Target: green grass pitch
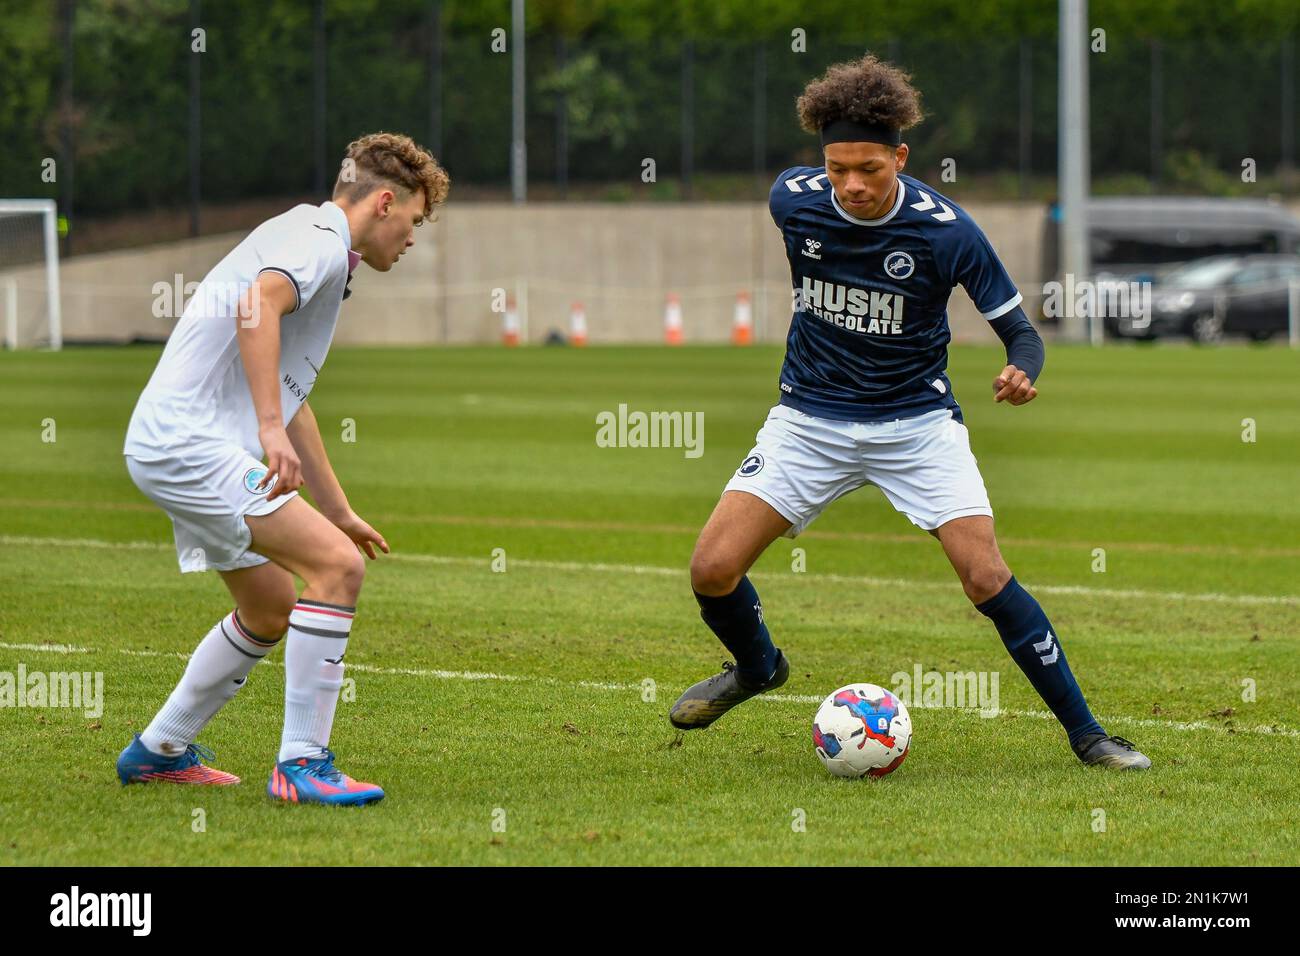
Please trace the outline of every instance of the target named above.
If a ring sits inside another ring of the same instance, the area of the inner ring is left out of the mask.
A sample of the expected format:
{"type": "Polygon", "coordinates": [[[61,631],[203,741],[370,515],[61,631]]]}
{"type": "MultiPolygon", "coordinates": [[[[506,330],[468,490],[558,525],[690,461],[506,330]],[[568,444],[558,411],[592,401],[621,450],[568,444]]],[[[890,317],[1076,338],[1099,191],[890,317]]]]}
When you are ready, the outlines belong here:
{"type": "Polygon", "coordinates": [[[104,714],[61,708],[0,708],[0,863],[9,864],[959,864],[1296,864],[1300,807],[1293,794],[1300,739],[1300,353],[1265,348],[1050,348],[1039,400],[1021,409],[992,404],[990,382],[1003,364],[999,348],[954,347],[950,370],[994,506],[1003,555],[1045,607],[1094,710],[1110,731],[1135,739],[1156,763],[1146,775],[1082,768],[988,623],[968,604],[939,547],[868,487],[836,504],[797,541],[779,541],[755,568],[770,627],[795,666],[779,697],[750,702],[707,731],[679,736],[665,717],[681,688],[716,669],[724,652],[699,620],[685,571],[695,536],[775,398],[779,348],[336,349],[311,396],[334,463],[357,511],[385,533],[395,553],[371,564],[348,654],[355,698],[340,703],[333,741],[342,769],[387,788],[383,803],[363,810],[275,805],[264,794],[282,716],[283,671],[278,650],[200,738],[245,782],[235,788],[120,787],[112,767],[118,751],[161,705],[195,643],[230,604],[216,575],[179,575],[167,520],[131,485],[119,453],[131,407],[159,355],[152,347],[0,355],[0,670],[102,672],[104,714]],[[817,699],[848,681],[885,683],[919,663],[927,671],[999,671],[1002,715],[913,706],[913,751],[891,778],[848,782],[829,777],[812,752],[809,727],[817,699]],[[704,451],[597,447],[596,414],[625,403],[632,409],[704,412],[704,451]],[[355,442],[341,441],[345,418],[355,422],[355,442]]]}

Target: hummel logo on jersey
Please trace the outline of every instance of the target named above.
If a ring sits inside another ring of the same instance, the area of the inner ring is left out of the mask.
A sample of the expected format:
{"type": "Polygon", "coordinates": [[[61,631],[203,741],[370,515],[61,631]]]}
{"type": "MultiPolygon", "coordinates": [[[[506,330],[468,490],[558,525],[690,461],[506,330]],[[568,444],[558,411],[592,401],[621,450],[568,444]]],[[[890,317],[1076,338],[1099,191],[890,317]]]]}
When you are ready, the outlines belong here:
{"type": "Polygon", "coordinates": [[[820,190],[824,189],[823,183],[826,177],[824,172],[811,177],[804,174],[785,180],[785,184],[793,193],[800,193],[804,191],[804,186],[814,190],[820,190]]]}
{"type": "Polygon", "coordinates": [[[919,202],[910,204],[910,208],[924,212],[936,208],[936,205],[941,208],[941,212],[931,213],[931,218],[941,222],[949,222],[956,218],[956,212],[945,203],[941,201],[937,203],[924,191],[918,189],[918,193],[921,198],[919,202]]]}
{"type": "Polygon", "coordinates": [[[1032,644],[1033,649],[1041,654],[1040,660],[1044,666],[1055,663],[1059,656],[1059,645],[1056,644],[1054,636],[1049,629],[1045,639],[1041,642],[1036,642],[1032,644]]]}
{"type": "Polygon", "coordinates": [[[822,247],[822,242],[806,237],[805,242],[806,249],[802,250],[802,254],[811,258],[817,259],[821,259],[821,255],[816,251],[822,247]]]}
{"type": "Polygon", "coordinates": [[[805,276],[796,300],[800,308],[848,331],[892,335],[903,334],[902,322],[905,298],[899,294],[861,289],[815,279],[805,276]]]}

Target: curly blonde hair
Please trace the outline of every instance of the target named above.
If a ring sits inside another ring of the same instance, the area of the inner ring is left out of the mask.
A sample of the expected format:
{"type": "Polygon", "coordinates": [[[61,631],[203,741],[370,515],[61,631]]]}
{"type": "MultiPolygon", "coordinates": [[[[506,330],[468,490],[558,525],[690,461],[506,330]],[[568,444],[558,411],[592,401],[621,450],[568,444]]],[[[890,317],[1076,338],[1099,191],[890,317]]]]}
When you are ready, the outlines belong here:
{"type": "Polygon", "coordinates": [[[797,101],[797,109],[802,129],[815,134],[828,123],[843,120],[884,125],[901,130],[914,126],[923,118],[920,103],[920,95],[910,82],[910,74],[869,54],[857,60],[832,65],[821,77],[809,83],[797,101]]]}
{"type": "Polygon", "coordinates": [[[408,196],[422,190],[425,197],[424,216],[429,218],[434,206],[446,200],[450,186],[449,176],[429,151],[406,135],[381,131],[363,136],[350,143],[346,150],[342,169],[334,187],[333,197],[358,201],[384,185],[396,187],[408,196]]]}

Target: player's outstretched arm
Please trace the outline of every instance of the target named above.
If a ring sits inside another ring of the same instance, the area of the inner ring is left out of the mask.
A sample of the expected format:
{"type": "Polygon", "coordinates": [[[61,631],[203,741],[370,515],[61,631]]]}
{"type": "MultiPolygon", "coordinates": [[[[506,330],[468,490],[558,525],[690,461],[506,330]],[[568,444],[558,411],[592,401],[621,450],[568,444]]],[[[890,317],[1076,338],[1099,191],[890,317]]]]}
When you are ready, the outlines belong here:
{"type": "Polygon", "coordinates": [[[304,480],[319,510],[334,524],[342,530],[372,559],[376,557],[375,545],[388,554],[389,547],[383,537],[353,511],[329,461],[316,418],[308,403],[304,402],[288,426],[288,435],[301,460],[304,480]]]}
{"type": "Polygon", "coordinates": [[[237,321],[237,342],[258,421],[259,438],[267,458],[267,473],[257,487],[261,490],[273,475],[279,477],[267,497],[270,500],[298,489],[303,483],[299,457],[288,437],[283,422],[279,375],[281,318],[297,306],[297,291],[289,280],[278,272],[266,271],[259,275],[249,290],[240,298],[237,321]]]}
{"type": "Polygon", "coordinates": [[[1007,401],[1013,405],[1022,405],[1037,397],[1037,390],[1034,384],[1041,372],[1045,357],[1045,352],[1042,340],[1021,308],[1017,306],[1008,313],[989,323],[1005,345],[1007,353],[1007,364],[994,381],[993,386],[995,402],[1007,401]]]}

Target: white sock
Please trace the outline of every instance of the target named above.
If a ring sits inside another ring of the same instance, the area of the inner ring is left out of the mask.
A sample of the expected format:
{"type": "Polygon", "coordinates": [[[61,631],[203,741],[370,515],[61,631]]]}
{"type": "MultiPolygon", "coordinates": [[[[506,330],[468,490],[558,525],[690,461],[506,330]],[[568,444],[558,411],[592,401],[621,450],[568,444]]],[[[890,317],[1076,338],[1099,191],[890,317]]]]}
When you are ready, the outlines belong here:
{"type": "Polygon", "coordinates": [[[166,702],[141,735],[141,741],[147,749],[162,756],[173,757],[182,754],[221,707],[235,695],[254,666],[275,647],[279,639],[268,639],[252,634],[239,619],[236,611],[232,611],[208,632],[191,657],[180,681],[166,702]]]}
{"type": "Polygon", "coordinates": [[[327,749],[344,670],[342,659],[346,649],[355,608],[300,599],[291,613],[285,653],[286,684],[285,697],[285,720],[279,756],[281,762],[301,757],[316,758],[323,756],[327,749]]]}

